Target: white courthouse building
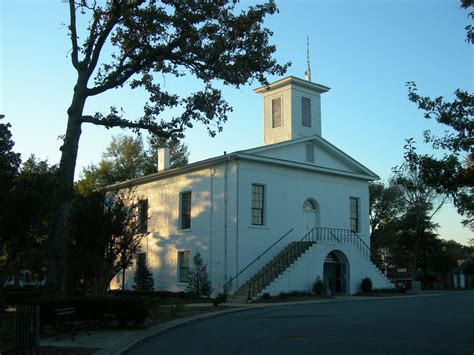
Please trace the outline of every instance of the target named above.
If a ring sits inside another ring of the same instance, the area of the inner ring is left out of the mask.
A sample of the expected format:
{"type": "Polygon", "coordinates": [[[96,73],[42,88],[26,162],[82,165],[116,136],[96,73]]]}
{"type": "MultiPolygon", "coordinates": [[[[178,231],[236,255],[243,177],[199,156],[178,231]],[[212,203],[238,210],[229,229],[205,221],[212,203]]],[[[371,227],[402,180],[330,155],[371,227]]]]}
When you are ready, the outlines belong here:
{"type": "MultiPolygon", "coordinates": [[[[159,151],[159,169],[157,173],[114,185],[118,189],[133,187],[147,214],[146,236],[142,250],[147,256],[147,263],[154,276],[156,290],[185,290],[188,271],[194,255],[199,252],[207,266],[215,295],[225,290],[236,298],[254,298],[266,292],[276,295],[282,292],[311,290],[313,282],[319,276],[333,294],[352,294],[360,291],[361,279],[370,277],[375,287],[392,287],[389,281],[370,261],[368,182],[379,178],[376,174],[323,138],[321,134],[321,97],[329,88],[309,81],[290,76],[254,90],[263,97],[263,146],[235,152],[193,163],[179,168],[169,169],[169,152],[165,149],[159,151]]],[[[126,288],[130,288],[133,281],[133,270],[129,270],[126,279],[126,288]]],[[[118,278],[111,287],[120,287],[118,278]]]]}

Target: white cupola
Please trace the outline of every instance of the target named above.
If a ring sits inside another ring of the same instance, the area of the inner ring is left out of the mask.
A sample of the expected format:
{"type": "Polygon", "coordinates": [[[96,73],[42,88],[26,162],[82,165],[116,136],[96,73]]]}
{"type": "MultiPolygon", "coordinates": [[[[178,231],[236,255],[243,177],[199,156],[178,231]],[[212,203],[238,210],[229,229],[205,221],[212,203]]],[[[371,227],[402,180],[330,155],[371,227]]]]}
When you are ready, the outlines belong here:
{"type": "Polygon", "coordinates": [[[264,145],[316,135],[321,135],[321,94],[330,90],[330,88],[325,86],[291,76],[290,76],[256,89],[254,91],[263,96],[263,119],[264,145]]]}

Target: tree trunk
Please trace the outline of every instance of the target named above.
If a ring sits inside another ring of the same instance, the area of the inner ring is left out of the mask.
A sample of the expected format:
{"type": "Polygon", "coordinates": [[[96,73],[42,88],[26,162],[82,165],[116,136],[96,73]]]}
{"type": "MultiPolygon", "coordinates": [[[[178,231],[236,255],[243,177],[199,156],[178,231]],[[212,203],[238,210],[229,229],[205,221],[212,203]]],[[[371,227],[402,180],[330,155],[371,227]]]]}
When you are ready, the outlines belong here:
{"type": "MultiPolygon", "coordinates": [[[[57,190],[58,205],[59,207],[56,218],[56,228],[50,244],[49,250],[47,270],[47,280],[48,289],[56,293],[63,294],[68,288],[68,262],[69,228],[68,224],[71,210],[71,203],[74,196],[74,176],[78,149],[81,132],[81,120],[85,103],[86,97],[83,90],[78,89],[79,85],[76,85],[71,105],[68,110],[68,118],[66,134],[61,149],[62,153],[60,163],[57,190]]],[[[81,78],[77,80],[80,82],[81,78]]]]}

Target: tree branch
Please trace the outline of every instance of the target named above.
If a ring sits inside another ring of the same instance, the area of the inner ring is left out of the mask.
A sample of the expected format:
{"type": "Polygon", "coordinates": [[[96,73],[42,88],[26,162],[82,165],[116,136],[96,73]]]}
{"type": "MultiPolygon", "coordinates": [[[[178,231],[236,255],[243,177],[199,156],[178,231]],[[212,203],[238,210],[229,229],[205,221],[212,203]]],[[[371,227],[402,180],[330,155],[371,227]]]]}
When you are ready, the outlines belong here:
{"type": "Polygon", "coordinates": [[[132,76],[137,72],[138,65],[133,66],[129,63],[124,66],[120,67],[115,71],[109,75],[109,79],[103,84],[87,90],[87,95],[92,96],[100,94],[108,90],[122,85],[132,76]],[[123,69],[127,67],[127,69],[123,69]]]}
{"type": "Polygon", "coordinates": [[[98,62],[102,48],[111,32],[115,26],[119,22],[120,14],[119,7],[115,7],[111,10],[109,22],[107,21],[103,30],[97,40],[93,49],[90,61],[88,67],[88,73],[91,74],[94,70],[98,62]]]}
{"type": "Polygon", "coordinates": [[[169,138],[175,134],[180,133],[185,129],[182,127],[176,128],[167,130],[167,131],[164,130],[155,125],[139,122],[133,122],[123,119],[116,118],[112,119],[100,119],[90,115],[86,115],[81,117],[81,122],[86,123],[91,123],[97,125],[104,126],[108,128],[115,127],[137,129],[142,129],[147,130],[152,133],[158,136],[165,138],[169,138]]]}
{"type": "Polygon", "coordinates": [[[78,50],[79,52],[77,39],[76,18],[76,12],[75,1],[73,0],[69,0],[70,20],[70,25],[69,27],[72,45],[72,52],[71,57],[72,63],[75,69],[77,70],[79,69],[78,50]]]}

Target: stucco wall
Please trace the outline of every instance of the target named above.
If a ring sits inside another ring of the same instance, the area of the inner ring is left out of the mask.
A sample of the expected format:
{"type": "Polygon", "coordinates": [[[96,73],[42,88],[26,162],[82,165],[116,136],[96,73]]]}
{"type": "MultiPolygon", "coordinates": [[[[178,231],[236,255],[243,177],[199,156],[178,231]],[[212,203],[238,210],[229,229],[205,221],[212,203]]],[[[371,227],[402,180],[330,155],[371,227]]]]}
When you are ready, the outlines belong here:
{"type": "MultiPolygon", "coordinates": [[[[333,228],[350,229],[349,210],[349,197],[356,197],[360,199],[360,235],[368,245],[368,187],[366,181],[298,170],[245,161],[240,161],[239,166],[239,210],[238,235],[231,235],[239,249],[238,260],[241,269],[246,266],[289,230],[295,228],[290,234],[239,277],[238,283],[234,287],[242,284],[292,240],[299,240],[306,232],[303,208],[303,204],[307,198],[314,199],[318,205],[318,214],[319,226],[333,228]],[[265,188],[265,226],[252,226],[250,218],[251,208],[251,183],[263,184],[265,188]]],[[[229,254],[229,258],[234,259],[237,255],[229,254]]]]}
{"type": "MultiPolygon", "coordinates": [[[[366,181],[242,160],[230,161],[185,174],[137,186],[134,191],[138,198],[147,198],[149,206],[148,236],[143,242],[143,251],[147,252],[148,265],[153,273],[157,290],[184,290],[185,285],[178,282],[177,255],[178,250],[190,250],[190,260],[199,251],[208,267],[215,293],[221,292],[224,282],[236,274],[290,229],[295,229],[290,234],[244,273],[233,284],[234,288],[243,283],[291,241],[300,239],[306,232],[303,204],[309,197],[318,203],[318,225],[325,227],[349,229],[349,197],[360,198],[360,235],[368,245],[368,190],[366,181]],[[263,184],[265,188],[265,226],[251,226],[251,187],[253,183],[263,184]],[[191,229],[184,231],[179,228],[179,192],[192,191],[191,229]]],[[[130,288],[133,281],[133,269],[127,271],[126,287],[130,288]]]]}

